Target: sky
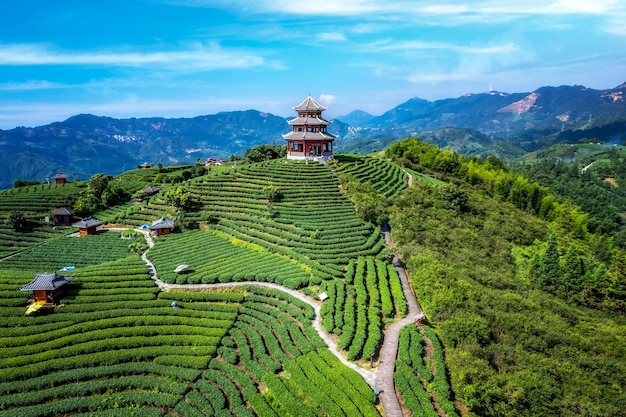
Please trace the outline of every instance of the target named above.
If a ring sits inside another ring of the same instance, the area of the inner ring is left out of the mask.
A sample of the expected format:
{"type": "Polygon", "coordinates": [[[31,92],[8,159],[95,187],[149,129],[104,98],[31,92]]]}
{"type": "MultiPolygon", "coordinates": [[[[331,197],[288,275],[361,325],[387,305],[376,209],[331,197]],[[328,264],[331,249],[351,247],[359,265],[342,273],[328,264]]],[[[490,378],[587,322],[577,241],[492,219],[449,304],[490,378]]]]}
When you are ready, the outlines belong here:
{"type": "Polygon", "coordinates": [[[473,1],[369,0],[115,0],[100,1],[70,0],[1,1],[0,50],[0,129],[40,126],[83,113],[119,118],[140,117],[191,117],[227,111],[254,109],[286,117],[294,116],[293,107],[310,95],[328,107],[324,115],[328,120],[361,109],[377,116],[415,96],[431,101],[493,90],[507,92],[531,92],[542,86],[581,85],[596,89],[609,89],[626,82],[626,0],[477,0],[473,1]]]}

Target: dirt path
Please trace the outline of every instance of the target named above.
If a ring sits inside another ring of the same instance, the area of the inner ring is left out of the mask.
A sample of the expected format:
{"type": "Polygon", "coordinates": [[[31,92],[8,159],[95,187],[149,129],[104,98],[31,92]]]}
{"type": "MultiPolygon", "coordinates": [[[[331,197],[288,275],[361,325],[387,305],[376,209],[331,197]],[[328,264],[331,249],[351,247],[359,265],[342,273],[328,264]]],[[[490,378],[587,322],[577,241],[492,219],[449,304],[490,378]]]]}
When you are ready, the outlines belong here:
{"type": "MultiPolygon", "coordinates": [[[[399,333],[401,328],[414,322],[414,318],[421,310],[409,282],[406,271],[397,255],[393,258],[393,264],[400,278],[408,309],[408,313],[406,317],[390,325],[387,329],[379,356],[379,362],[375,372],[365,369],[349,361],[342,355],[335,342],[322,328],[320,311],[321,307],[321,302],[296,291],[278,284],[254,281],[210,284],[169,284],[162,281],[158,278],[156,269],[151,261],[147,257],[147,253],[154,243],[149,231],[134,229],[145,236],[148,248],[141,256],[142,260],[148,265],[151,277],[160,288],[165,291],[176,289],[200,289],[223,288],[253,285],[280,290],[289,294],[296,298],[305,302],[313,307],[315,311],[315,316],[312,322],[313,327],[328,346],[329,350],[344,364],[359,373],[372,388],[379,393],[379,397],[383,408],[385,417],[404,417],[398,396],[395,390],[394,375],[399,339],[399,333]]],[[[388,246],[392,243],[388,226],[385,222],[383,226],[383,235],[388,246]]],[[[109,230],[121,231],[126,229],[110,228],[109,230]]],[[[409,184],[412,179],[409,173],[409,184]]]]}
{"type": "MultiPolygon", "coordinates": [[[[298,299],[303,301],[312,306],[315,312],[315,316],[312,322],[313,326],[322,339],[326,342],[330,351],[344,364],[359,373],[373,389],[375,385],[375,373],[371,371],[364,369],[349,361],[342,355],[335,342],[322,328],[320,311],[321,307],[321,302],[305,295],[298,291],[273,283],[250,281],[226,283],[206,284],[172,284],[166,283],[158,278],[156,270],[153,264],[147,257],[147,252],[154,244],[151,236],[149,232],[144,230],[134,229],[145,236],[148,248],[141,256],[142,260],[148,265],[150,275],[160,289],[166,291],[177,289],[202,289],[223,288],[254,285],[256,286],[276,289],[285,292],[298,299]]],[[[110,228],[106,230],[122,231],[126,229],[120,228],[110,228]]]]}
{"type": "MultiPolygon", "coordinates": [[[[408,313],[406,317],[394,323],[387,328],[380,354],[380,362],[377,370],[376,379],[376,384],[379,390],[379,397],[384,410],[386,417],[404,417],[398,396],[395,390],[395,385],[393,376],[395,369],[395,363],[397,356],[400,329],[407,325],[412,325],[414,321],[414,317],[421,311],[409,282],[406,270],[397,255],[393,260],[393,264],[401,280],[403,290],[408,308],[408,313]]],[[[383,228],[384,237],[387,244],[391,244],[391,238],[389,229],[386,223],[383,228]]]]}
{"type": "Polygon", "coordinates": [[[408,177],[408,185],[409,189],[411,187],[413,182],[413,178],[412,174],[409,173],[405,171],[408,177]]]}

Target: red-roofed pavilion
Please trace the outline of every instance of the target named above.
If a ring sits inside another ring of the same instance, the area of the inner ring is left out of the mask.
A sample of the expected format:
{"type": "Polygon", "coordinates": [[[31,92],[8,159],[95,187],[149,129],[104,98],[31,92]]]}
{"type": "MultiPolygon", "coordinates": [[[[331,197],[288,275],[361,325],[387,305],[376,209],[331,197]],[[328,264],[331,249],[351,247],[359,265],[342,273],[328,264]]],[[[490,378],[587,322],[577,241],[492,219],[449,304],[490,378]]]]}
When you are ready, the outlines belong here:
{"type": "Polygon", "coordinates": [[[287,158],[296,160],[317,159],[330,159],[334,158],[333,151],[333,142],[336,137],[328,132],[326,127],[333,122],[328,121],[323,118],[322,112],[327,109],[316,101],[309,95],[306,99],[294,108],[297,113],[297,117],[287,122],[292,126],[292,131],[282,136],[287,142],[287,158]]]}

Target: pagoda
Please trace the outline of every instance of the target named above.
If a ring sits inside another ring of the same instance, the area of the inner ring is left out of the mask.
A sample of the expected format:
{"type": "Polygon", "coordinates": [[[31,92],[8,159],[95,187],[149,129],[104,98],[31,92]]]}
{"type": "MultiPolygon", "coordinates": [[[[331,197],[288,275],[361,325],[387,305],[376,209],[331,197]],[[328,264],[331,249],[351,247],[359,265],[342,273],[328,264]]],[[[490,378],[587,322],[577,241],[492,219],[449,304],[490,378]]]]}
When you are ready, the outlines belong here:
{"type": "Polygon", "coordinates": [[[287,142],[287,159],[303,160],[314,159],[318,159],[325,160],[334,158],[333,153],[333,142],[336,137],[327,131],[327,126],[332,123],[324,119],[322,113],[326,108],[318,103],[310,95],[302,102],[293,108],[297,113],[297,117],[287,122],[292,126],[291,132],[282,135],[287,142]]]}

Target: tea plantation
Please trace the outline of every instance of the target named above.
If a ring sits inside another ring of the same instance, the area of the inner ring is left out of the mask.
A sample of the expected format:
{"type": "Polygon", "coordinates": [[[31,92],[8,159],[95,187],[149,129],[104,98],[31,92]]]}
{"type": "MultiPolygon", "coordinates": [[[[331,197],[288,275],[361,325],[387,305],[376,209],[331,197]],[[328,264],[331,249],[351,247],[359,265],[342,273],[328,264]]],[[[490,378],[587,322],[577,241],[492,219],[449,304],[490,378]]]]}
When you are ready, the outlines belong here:
{"type": "MultiPolygon", "coordinates": [[[[341,159],[329,166],[281,160],[214,170],[178,183],[163,183],[159,192],[133,200],[125,199],[91,214],[105,225],[96,235],[79,236],[74,226],[53,226],[50,211],[69,206],[89,187],[85,183],[45,184],[0,191],[0,213],[7,221],[0,225],[0,417],[9,416],[380,416],[383,410],[372,387],[355,371],[339,360],[311,324],[316,315],[311,305],[280,290],[251,285],[211,288],[210,284],[249,281],[269,282],[300,291],[315,300],[323,292],[329,297],[321,304],[321,325],[349,360],[366,367],[369,356],[381,349],[386,325],[406,315],[407,307],[396,270],[387,262],[380,227],[356,217],[354,206],[340,187],[339,175],[348,174],[373,188],[383,198],[396,196],[407,184],[407,175],[400,167],[381,158],[341,159]],[[24,315],[33,292],[18,290],[40,272],[74,276],[54,307],[44,307],[31,315],[24,315]],[[154,238],[150,250],[142,232],[128,237],[119,230],[147,226],[161,217],[176,220],[173,232],[154,238]],[[171,199],[172,192],[187,193],[190,201],[184,208],[171,199]],[[18,210],[27,221],[17,229],[7,219],[18,210]],[[180,286],[166,292],[156,285],[155,278],[163,282],[180,286]],[[156,276],[146,260],[156,268],[156,276]]],[[[421,346],[417,335],[403,335],[399,371],[402,395],[408,396],[414,379],[428,380],[427,374],[409,374],[414,359],[407,346],[421,346]]],[[[117,186],[134,195],[155,182],[156,170],[143,173],[137,170],[116,177],[117,186]]],[[[435,391],[444,405],[450,391],[435,391]]],[[[443,366],[443,359],[436,358],[433,366],[443,366]]],[[[434,379],[446,376],[439,368],[434,379]]],[[[418,415],[413,403],[406,404],[418,415]]]]}

